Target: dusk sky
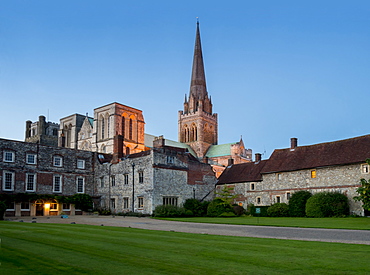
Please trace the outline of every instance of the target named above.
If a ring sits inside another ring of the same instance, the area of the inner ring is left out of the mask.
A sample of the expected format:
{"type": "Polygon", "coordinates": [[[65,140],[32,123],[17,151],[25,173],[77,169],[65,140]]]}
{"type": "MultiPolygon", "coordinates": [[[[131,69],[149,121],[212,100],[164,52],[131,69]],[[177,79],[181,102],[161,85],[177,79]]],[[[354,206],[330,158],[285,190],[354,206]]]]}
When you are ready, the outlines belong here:
{"type": "Polygon", "coordinates": [[[0,138],[24,140],[25,120],[37,121],[39,115],[45,115],[49,121],[58,122],[60,118],[76,113],[93,115],[93,109],[115,101],[142,110],[145,118],[145,132],[174,140],[178,138],[178,111],[183,109],[184,96],[189,93],[197,16],[199,18],[208,92],[212,98],[213,110],[219,117],[219,144],[239,141],[242,135],[246,147],[252,149],[254,153],[265,153],[263,159],[268,158],[274,149],[290,147],[290,137],[297,137],[299,145],[307,145],[369,134],[370,88],[370,1],[203,1],[164,1],[158,0],[116,1],[0,0],[0,138]]]}

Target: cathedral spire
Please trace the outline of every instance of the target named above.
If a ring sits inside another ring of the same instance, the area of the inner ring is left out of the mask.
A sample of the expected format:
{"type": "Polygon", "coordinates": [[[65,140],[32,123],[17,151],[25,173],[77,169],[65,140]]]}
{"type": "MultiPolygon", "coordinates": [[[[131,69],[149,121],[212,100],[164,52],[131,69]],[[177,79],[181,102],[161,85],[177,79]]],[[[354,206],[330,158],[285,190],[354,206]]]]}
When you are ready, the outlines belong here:
{"type": "Polygon", "coordinates": [[[200,34],[199,25],[199,21],[197,20],[196,36],[194,52],[192,72],[190,90],[190,96],[193,95],[196,100],[201,99],[203,99],[208,96],[207,92],[205,75],[203,59],[202,52],[200,34]]]}

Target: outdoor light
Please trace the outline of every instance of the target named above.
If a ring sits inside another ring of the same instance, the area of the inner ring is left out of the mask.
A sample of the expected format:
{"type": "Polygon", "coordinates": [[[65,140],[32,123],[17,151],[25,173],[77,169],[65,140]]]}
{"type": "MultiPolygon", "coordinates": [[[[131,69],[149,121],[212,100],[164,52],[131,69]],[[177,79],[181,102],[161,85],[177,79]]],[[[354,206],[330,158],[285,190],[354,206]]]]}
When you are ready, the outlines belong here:
{"type": "Polygon", "coordinates": [[[45,206],[46,209],[49,209],[50,207],[50,203],[46,203],[45,206]]]}

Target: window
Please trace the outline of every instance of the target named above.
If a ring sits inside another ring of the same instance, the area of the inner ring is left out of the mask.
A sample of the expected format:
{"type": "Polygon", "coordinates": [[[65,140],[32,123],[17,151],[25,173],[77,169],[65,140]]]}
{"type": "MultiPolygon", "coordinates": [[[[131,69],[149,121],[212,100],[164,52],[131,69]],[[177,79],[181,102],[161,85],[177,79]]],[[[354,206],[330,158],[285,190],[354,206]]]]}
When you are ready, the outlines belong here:
{"type": "Polygon", "coordinates": [[[3,172],[3,190],[6,191],[14,191],[14,180],[15,176],[14,172],[4,171],[3,172]]]}
{"type": "Polygon", "coordinates": [[[64,211],[65,210],[70,210],[70,204],[68,203],[63,203],[62,207],[64,211]]]}
{"type": "Polygon", "coordinates": [[[262,198],[258,197],[256,199],[256,204],[261,204],[261,199],[262,198]]]}
{"type": "Polygon", "coordinates": [[[276,175],[276,179],[279,180],[283,179],[282,178],[282,174],[281,173],[277,173],[276,175]]]}
{"type": "Polygon", "coordinates": [[[100,180],[100,185],[102,189],[104,186],[104,177],[101,177],[100,180]]]}
{"type": "Polygon", "coordinates": [[[53,180],[53,192],[58,193],[62,192],[62,177],[59,175],[54,175],[53,180]]]}
{"type": "Polygon", "coordinates": [[[170,164],[174,163],[174,156],[167,156],[167,163],[172,163],[170,164]]]}
{"type": "Polygon", "coordinates": [[[138,208],[141,209],[144,207],[144,200],[143,199],[145,198],[141,197],[138,197],[138,208]]]}
{"type": "Polygon", "coordinates": [[[30,210],[30,203],[28,202],[21,202],[21,210],[30,210]]]}
{"type": "Polygon", "coordinates": [[[316,170],[311,170],[311,178],[316,178],[316,170]]]}
{"type": "Polygon", "coordinates": [[[178,198],[176,197],[163,197],[163,205],[172,205],[177,206],[178,204],[178,198]]]}
{"type": "Polygon", "coordinates": [[[105,124],[104,117],[102,117],[101,120],[101,138],[104,139],[105,137],[105,124]]]}
{"type": "Polygon", "coordinates": [[[115,175],[111,176],[111,186],[114,187],[115,185],[115,176],[113,176],[115,175]]]}
{"type": "Polygon", "coordinates": [[[255,185],[256,184],[252,183],[250,185],[250,190],[255,190],[255,185]]]}
{"type": "Polygon", "coordinates": [[[138,175],[139,173],[139,183],[143,183],[144,182],[144,178],[143,171],[139,171],[138,175]]]}
{"type": "Polygon", "coordinates": [[[124,184],[127,185],[128,185],[129,179],[128,174],[124,174],[124,184]]]}
{"type": "Polygon", "coordinates": [[[290,192],[287,192],[286,195],[287,200],[290,200],[291,194],[290,192]]]}
{"type": "Polygon", "coordinates": [[[26,163],[29,164],[36,164],[36,154],[31,153],[27,153],[29,154],[26,154],[26,163]]]}
{"type": "Polygon", "coordinates": [[[123,207],[124,209],[128,209],[129,207],[129,198],[125,197],[123,199],[123,207]]]}
{"type": "Polygon", "coordinates": [[[26,174],[26,191],[30,192],[34,192],[36,189],[36,175],[34,174],[26,174]]]}
{"type": "Polygon", "coordinates": [[[364,174],[369,174],[369,164],[362,164],[361,167],[361,173],[364,174]]]}
{"type": "Polygon", "coordinates": [[[51,203],[50,206],[50,210],[58,210],[58,204],[56,203],[51,203]]]}
{"type": "Polygon", "coordinates": [[[9,202],[7,206],[7,209],[6,210],[14,211],[15,209],[15,202],[9,202]]]}
{"type": "Polygon", "coordinates": [[[4,159],[3,157],[4,162],[14,162],[15,155],[14,152],[10,151],[4,151],[4,159]]]}
{"type": "Polygon", "coordinates": [[[85,169],[85,160],[81,159],[77,159],[77,168],[80,169],[85,169]]]}
{"type": "Polygon", "coordinates": [[[63,165],[63,158],[60,156],[54,156],[53,159],[53,166],[58,167],[62,167],[63,165]]]}
{"type": "Polygon", "coordinates": [[[281,200],[280,196],[276,196],[276,203],[280,203],[281,201],[281,200]]]}
{"type": "Polygon", "coordinates": [[[84,193],[84,178],[82,177],[77,177],[77,193],[84,193]]]}
{"type": "Polygon", "coordinates": [[[116,198],[112,198],[111,201],[111,208],[114,209],[116,208],[115,199],[116,198]]]}

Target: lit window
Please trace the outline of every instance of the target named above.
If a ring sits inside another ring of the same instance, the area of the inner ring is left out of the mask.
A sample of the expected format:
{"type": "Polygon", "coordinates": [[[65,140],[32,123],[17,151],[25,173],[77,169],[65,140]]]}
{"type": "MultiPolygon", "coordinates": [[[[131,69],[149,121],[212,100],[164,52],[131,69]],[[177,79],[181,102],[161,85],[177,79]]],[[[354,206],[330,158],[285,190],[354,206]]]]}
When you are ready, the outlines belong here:
{"type": "Polygon", "coordinates": [[[50,210],[58,210],[58,204],[56,203],[51,203],[50,206],[50,210]]]}
{"type": "Polygon", "coordinates": [[[142,197],[138,197],[138,208],[141,209],[144,207],[144,198],[142,197]]]}
{"type": "Polygon", "coordinates": [[[129,179],[128,174],[124,174],[124,184],[127,185],[128,185],[129,179]]]}
{"type": "Polygon", "coordinates": [[[28,153],[26,156],[26,163],[29,164],[36,164],[36,154],[28,153]]]}
{"type": "Polygon", "coordinates": [[[369,174],[369,164],[362,164],[361,167],[361,173],[364,174],[369,174]]]}
{"type": "Polygon", "coordinates": [[[54,156],[53,161],[53,165],[56,167],[62,167],[63,163],[63,158],[60,156],[54,156]]]}
{"type": "Polygon", "coordinates": [[[62,192],[62,179],[61,181],[62,177],[59,175],[54,175],[53,180],[53,192],[58,193],[62,192]]]}
{"type": "Polygon", "coordinates": [[[123,207],[124,209],[128,209],[129,207],[129,198],[125,197],[123,199],[123,207]]]}
{"type": "Polygon", "coordinates": [[[311,170],[311,178],[316,178],[316,170],[311,170]]]}
{"type": "Polygon", "coordinates": [[[4,151],[4,162],[14,162],[14,156],[15,156],[14,152],[10,151],[4,151]]]}
{"type": "Polygon", "coordinates": [[[84,178],[82,177],[77,177],[77,193],[84,193],[84,178]]]}
{"type": "Polygon", "coordinates": [[[3,172],[3,190],[6,191],[13,191],[14,189],[14,181],[15,177],[14,172],[4,171],[3,172]]]}
{"type": "Polygon", "coordinates": [[[143,171],[139,171],[139,183],[143,183],[144,181],[144,176],[143,171]]]}
{"type": "Polygon", "coordinates": [[[176,197],[163,197],[163,205],[170,205],[177,206],[178,204],[178,198],[176,197]]]}
{"type": "Polygon", "coordinates": [[[77,162],[77,168],[80,169],[85,169],[85,160],[81,159],[78,159],[77,162]]]}
{"type": "Polygon", "coordinates": [[[35,189],[36,185],[36,175],[34,174],[26,174],[26,191],[30,192],[34,192],[36,188],[35,189]]]}

